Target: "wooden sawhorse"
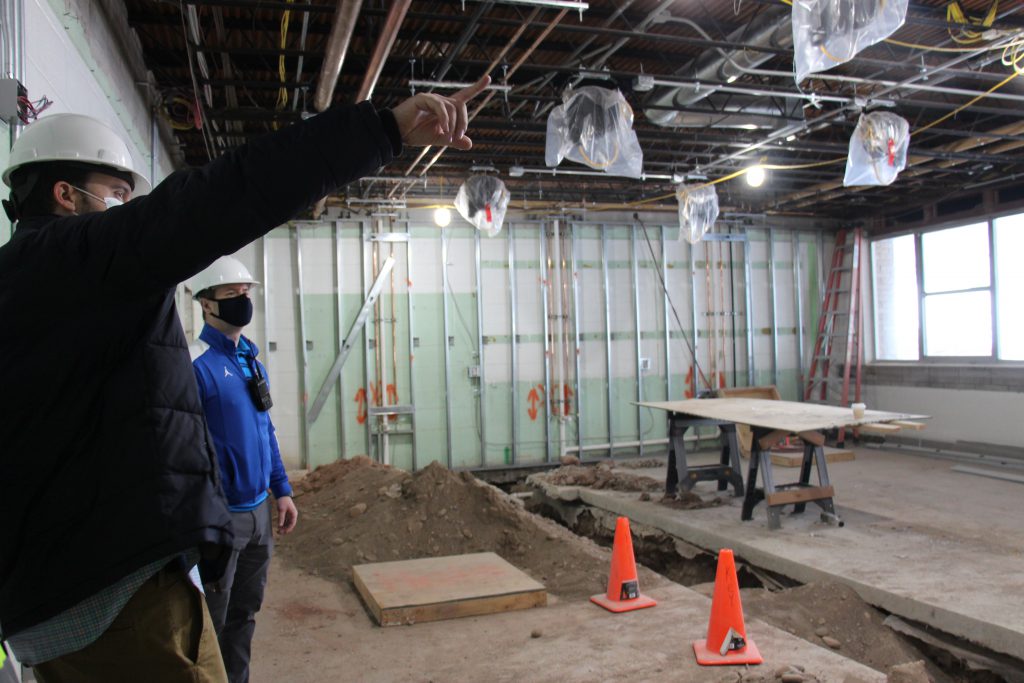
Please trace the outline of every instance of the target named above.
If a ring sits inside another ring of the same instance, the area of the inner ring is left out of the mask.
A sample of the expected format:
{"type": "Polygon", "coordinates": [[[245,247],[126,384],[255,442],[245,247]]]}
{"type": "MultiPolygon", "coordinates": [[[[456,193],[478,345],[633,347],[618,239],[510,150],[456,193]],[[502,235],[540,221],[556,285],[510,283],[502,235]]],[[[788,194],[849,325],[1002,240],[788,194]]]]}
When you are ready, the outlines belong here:
{"type": "Polygon", "coordinates": [[[698,481],[718,481],[717,491],[724,491],[732,483],[735,497],[744,496],[744,489],[735,424],[727,421],[696,417],[680,413],[669,412],[669,454],[665,490],[666,495],[671,496],[676,495],[679,488],[689,492],[698,481]],[[684,438],[685,433],[689,428],[710,425],[721,427],[723,443],[718,464],[700,465],[689,465],[687,461],[684,438]]]}
{"type": "Polygon", "coordinates": [[[788,436],[788,432],[761,427],[754,427],[746,491],[741,518],[745,522],[753,519],[753,509],[762,500],[766,502],[769,529],[781,528],[781,511],[787,505],[794,504],[794,514],[803,513],[808,502],[813,502],[822,509],[821,520],[840,527],[844,524],[836,512],[833,500],[834,489],[830,482],[823,450],[825,438],[820,432],[802,432],[798,434],[805,443],[799,481],[780,485],[775,484],[770,453],[772,447],[788,436]],[[818,486],[809,484],[812,458],[818,474],[818,486]],[[764,488],[757,488],[757,476],[760,469],[764,488]]]}

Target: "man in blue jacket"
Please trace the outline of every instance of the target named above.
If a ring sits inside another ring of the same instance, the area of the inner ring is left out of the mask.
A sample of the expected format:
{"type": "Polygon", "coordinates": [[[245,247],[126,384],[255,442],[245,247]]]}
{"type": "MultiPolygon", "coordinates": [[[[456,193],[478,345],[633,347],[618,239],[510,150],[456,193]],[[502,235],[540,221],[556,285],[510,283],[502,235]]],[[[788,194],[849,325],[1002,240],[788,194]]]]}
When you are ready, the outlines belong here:
{"type": "Polygon", "coordinates": [[[20,661],[33,667],[44,683],[225,681],[225,673],[205,603],[186,577],[197,556],[204,575],[213,580],[222,574],[233,544],[232,520],[218,480],[218,469],[174,301],[176,285],[307,209],[320,198],[390,162],[406,145],[468,148],[466,103],[488,85],[488,77],[450,97],[421,92],[390,109],[377,110],[370,102],[338,106],[229,151],[203,167],[174,172],[147,195],[148,181],[134,166],[128,147],[113,131],[94,119],[73,114],[50,114],[27,126],[12,148],[2,178],[12,191],[4,207],[18,227],[0,254],[0,488],[0,634],[20,661]]]}
{"type": "Polygon", "coordinates": [[[200,399],[218,457],[222,485],[231,515],[235,537],[231,556],[221,580],[204,581],[207,601],[230,683],[248,683],[250,652],[256,614],[261,607],[273,542],[269,489],[276,501],[279,533],[288,534],[295,526],[298,513],[291,497],[292,491],[282,461],[269,410],[272,404],[265,368],[256,357],[259,349],[241,333],[251,320],[254,307],[248,293],[257,283],[243,263],[231,256],[220,257],[189,284],[201,306],[205,323],[198,342],[190,346],[200,399]]]}

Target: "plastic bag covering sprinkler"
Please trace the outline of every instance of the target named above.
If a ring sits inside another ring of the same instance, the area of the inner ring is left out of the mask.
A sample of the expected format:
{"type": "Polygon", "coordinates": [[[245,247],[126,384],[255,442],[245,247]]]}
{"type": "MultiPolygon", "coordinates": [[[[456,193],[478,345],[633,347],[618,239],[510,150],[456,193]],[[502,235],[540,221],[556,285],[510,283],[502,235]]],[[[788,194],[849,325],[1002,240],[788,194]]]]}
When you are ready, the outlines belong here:
{"type": "Polygon", "coordinates": [[[909,0],[793,0],[792,20],[796,81],[800,82],[811,73],[826,71],[837,65],[851,60],[861,50],[890,36],[904,23],[909,0]]]}
{"type": "Polygon", "coordinates": [[[680,185],[675,192],[679,205],[680,237],[684,237],[689,243],[694,244],[700,242],[703,236],[714,224],[719,214],[719,206],[717,192],[713,185],[702,186],[698,185],[680,185]]]}
{"type": "Polygon", "coordinates": [[[563,105],[554,108],[548,118],[546,140],[546,166],[557,167],[565,157],[611,175],[640,178],[642,174],[643,156],[636,134],[632,129],[634,113],[620,91],[593,86],[587,86],[569,91],[563,96],[563,105]]]}
{"type": "Polygon", "coordinates": [[[905,167],[909,142],[909,123],[899,116],[889,112],[874,112],[867,114],[862,114],[851,138],[844,180],[844,186],[890,185],[905,167]]]}
{"type": "Polygon", "coordinates": [[[470,177],[459,189],[454,203],[457,210],[463,218],[489,237],[494,237],[500,232],[511,196],[504,183],[497,177],[486,175],[476,175],[470,177]]]}

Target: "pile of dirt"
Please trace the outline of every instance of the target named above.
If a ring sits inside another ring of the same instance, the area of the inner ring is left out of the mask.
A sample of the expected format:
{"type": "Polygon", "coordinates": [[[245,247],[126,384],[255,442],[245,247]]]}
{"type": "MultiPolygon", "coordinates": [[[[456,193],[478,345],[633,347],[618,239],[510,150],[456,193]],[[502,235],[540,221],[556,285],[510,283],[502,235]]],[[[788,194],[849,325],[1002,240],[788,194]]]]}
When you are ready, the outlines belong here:
{"type": "Polygon", "coordinates": [[[341,581],[350,580],[352,565],[479,552],[495,552],[544,584],[551,593],[575,600],[605,590],[609,557],[595,545],[550,521],[526,512],[512,497],[466,473],[456,474],[435,463],[412,475],[361,456],[320,467],[296,485],[296,502],[303,517],[293,533],[281,539],[278,547],[282,558],[311,573],[341,581]]]}
{"type": "MultiPolygon", "coordinates": [[[[883,624],[885,615],[863,601],[852,588],[842,584],[824,582],[810,584],[775,592],[759,589],[745,589],[741,591],[744,612],[811,642],[835,650],[841,654],[879,671],[886,672],[895,666],[920,660],[923,654],[904,638],[883,624]]],[[[951,680],[935,667],[929,665],[928,672],[935,683],[947,683],[951,680]]]]}
{"type": "Polygon", "coordinates": [[[617,461],[616,466],[622,468],[636,469],[664,467],[666,463],[665,461],[654,458],[647,458],[643,459],[617,461]]]}
{"type": "Polygon", "coordinates": [[[532,475],[554,485],[563,486],[585,486],[596,489],[605,489],[623,491],[637,491],[652,492],[664,489],[663,483],[649,477],[615,471],[611,463],[603,462],[595,466],[566,465],[547,473],[532,475]]]}

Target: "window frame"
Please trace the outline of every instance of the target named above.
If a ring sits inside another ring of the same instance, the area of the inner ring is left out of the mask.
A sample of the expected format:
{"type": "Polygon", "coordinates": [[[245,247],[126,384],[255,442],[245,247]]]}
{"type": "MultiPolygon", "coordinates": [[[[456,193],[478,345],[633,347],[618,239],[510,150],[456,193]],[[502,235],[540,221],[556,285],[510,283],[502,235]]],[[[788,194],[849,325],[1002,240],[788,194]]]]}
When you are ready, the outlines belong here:
{"type": "Polygon", "coordinates": [[[998,315],[1000,296],[996,256],[995,220],[1016,215],[1024,216],[1024,211],[1017,208],[987,215],[983,217],[961,218],[940,223],[924,228],[888,233],[869,238],[868,259],[872,292],[870,304],[872,319],[872,363],[892,365],[959,365],[982,366],[1024,366],[1024,361],[1000,359],[998,315]],[[879,359],[878,354],[878,329],[875,303],[876,283],[873,243],[913,234],[914,239],[919,321],[918,328],[918,360],[879,359]],[[925,299],[929,296],[962,293],[972,291],[986,291],[990,292],[991,322],[991,345],[990,354],[986,356],[930,356],[925,354],[926,317],[925,312],[925,299]],[[989,270],[989,283],[987,287],[979,287],[926,294],[924,288],[923,235],[928,233],[985,223],[988,242],[989,270]]]}

